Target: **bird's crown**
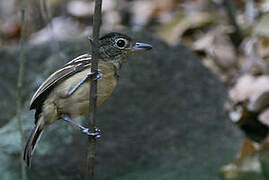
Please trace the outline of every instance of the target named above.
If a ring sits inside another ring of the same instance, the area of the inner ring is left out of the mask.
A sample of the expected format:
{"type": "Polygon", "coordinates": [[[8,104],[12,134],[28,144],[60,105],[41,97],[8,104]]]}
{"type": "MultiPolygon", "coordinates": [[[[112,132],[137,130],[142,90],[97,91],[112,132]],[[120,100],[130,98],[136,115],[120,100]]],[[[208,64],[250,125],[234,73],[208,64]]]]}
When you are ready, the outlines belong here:
{"type": "Polygon", "coordinates": [[[121,61],[127,57],[128,56],[140,51],[143,51],[151,49],[152,47],[151,45],[143,43],[138,43],[128,36],[124,34],[116,32],[112,32],[107,34],[106,34],[99,39],[98,48],[99,46],[99,54],[101,58],[107,61],[121,61]]]}

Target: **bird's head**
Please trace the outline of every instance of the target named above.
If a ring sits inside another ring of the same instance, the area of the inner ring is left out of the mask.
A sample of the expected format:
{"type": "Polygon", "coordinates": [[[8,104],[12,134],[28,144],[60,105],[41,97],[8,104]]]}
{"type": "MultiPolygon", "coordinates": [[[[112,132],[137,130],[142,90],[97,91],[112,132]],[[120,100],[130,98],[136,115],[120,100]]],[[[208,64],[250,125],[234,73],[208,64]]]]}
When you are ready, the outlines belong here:
{"type": "Polygon", "coordinates": [[[105,35],[99,39],[99,54],[101,58],[107,61],[111,61],[113,63],[123,63],[126,58],[127,57],[138,52],[141,52],[152,49],[152,45],[144,43],[139,43],[132,40],[129,36],[120,33],[114,32],[112,32],[105,35]]]}

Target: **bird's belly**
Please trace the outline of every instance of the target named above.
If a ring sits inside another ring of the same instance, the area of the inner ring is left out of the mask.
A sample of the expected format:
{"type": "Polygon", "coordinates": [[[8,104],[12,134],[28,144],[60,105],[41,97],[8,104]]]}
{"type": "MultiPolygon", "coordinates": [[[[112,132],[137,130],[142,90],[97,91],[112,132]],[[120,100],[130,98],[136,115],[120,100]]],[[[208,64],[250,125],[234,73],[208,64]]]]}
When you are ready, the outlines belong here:
{"type": "MultiPolygon", "coordinates": [[[[89,81],[84,82],[71,96],[67,97],[66,94],[88,73],[83,71],[79,73],[78,73],[67,80],[60,85],[58,89],[59,89],[58,97],[56,103],[57,108],[60,115],[65,114],[67,114],[71,116],[71,118],[75,118],[81,115],[85,114],[89,112],[89,96],[90,86],[89,81]]],[[[105,74],[103,74],[102,78],[98,80],[97,85],[97,106],[99,106],[106,98],[110,96],[111,92],[112,93],[116,86],[116,79],[114,76],[114,74],[112,70],[111,73],[105,74]]]]}
{"type": "MultiPolygon", "coordinates": [[[[89,111],[89,84],[90,83],[86,82],[71,96],[67,98],[61,99],[58,106],[62,114],[68,113],[72,118],[75,118],[81,115],[87,114],[89,111]]],[[[99,82],[98,80],[97,93],[97,106],[98,106],[103,103],[106,98],[108,98],[113,91],[115,87],[115,85],[111,83],[104,83],[100,80],[99,82]]]]}

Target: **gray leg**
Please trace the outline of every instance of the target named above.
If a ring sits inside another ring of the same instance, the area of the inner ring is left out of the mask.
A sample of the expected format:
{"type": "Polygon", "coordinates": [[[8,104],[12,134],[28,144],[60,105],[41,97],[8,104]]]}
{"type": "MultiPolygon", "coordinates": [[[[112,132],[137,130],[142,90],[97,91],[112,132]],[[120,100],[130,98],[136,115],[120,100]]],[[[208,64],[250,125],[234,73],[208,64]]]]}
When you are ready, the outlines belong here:
{"type": "Polygon", "coordinates": [[[77,84],[68,92],[67,97],[71,96],[81,85],[89,79],[93,77],[95,78],[92,80],[97,80],[101,78],[102,76],[102,74],[99,69],[98,72],[96,75],[96,77],[94,77],[94,74],[96,74],[91,72],[87,73],[87,75],[77,84]]]}
{"type": "Polygon", "coordinates": [[[82,126],[78,123],[77,122],[72,120],[68,115],[64,115],[60,117],[62,118],[62,119],[72,124],[72,125],[81,129],[83,133],[87,134],[89,136],[93,136],[97,138],[100,138],[101,136],[101,134],[100,129],[96,128],[95,128],[94,132],[89,132],[89,129],[82,126]]]}

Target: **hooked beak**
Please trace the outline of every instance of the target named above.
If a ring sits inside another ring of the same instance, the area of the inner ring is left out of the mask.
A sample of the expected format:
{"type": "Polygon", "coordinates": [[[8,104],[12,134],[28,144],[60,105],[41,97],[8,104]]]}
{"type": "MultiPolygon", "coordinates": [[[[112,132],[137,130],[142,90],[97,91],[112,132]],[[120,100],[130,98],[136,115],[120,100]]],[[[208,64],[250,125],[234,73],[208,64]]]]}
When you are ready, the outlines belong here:
{"type": "Polygon", "coordinates": [[[152,46],[150,44],[142,43],[137,42],[135,45],[134,47],[133,45],[132,52],[141,52],[152,49],[152,46]]]}

